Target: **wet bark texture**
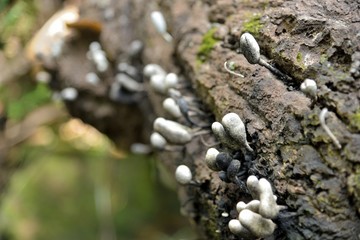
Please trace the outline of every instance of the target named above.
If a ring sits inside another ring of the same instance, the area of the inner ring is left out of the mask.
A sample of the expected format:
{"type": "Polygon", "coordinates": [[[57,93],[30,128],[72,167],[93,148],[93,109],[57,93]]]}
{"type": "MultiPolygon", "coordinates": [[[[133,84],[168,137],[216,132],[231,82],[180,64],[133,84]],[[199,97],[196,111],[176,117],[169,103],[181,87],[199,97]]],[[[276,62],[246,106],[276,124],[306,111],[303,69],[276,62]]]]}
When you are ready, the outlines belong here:
{"type": "MultiPolygon", "coordinates": [[[[67,103],[70,113],[93,125],[108,135],[121,147],[126,148],[135,142],[147,142],[152,129],[152,121],[159,116],[168,117],[160,105],[165,97],[155,93],[148,85],[148,79],[144,78],[146,92],[131,95],[130,103],[121,99],[114,101],[109,98],[109,90],[115,76],[117,63],[126,62],[136,67],[141,74],[143,66],[149,63],[160,64],[166,71],[178,73],[182,82],[192,87],[179,90],[184,94],[200,101],[191,101],[199,108],[205,108],[211,115],[200,120],[205,124],[221,119],[225,113],[236,112],[245,123],[250,144],[255,153],[252,168],[259,177],[264,177],[270,181],[278,198],[278,203],[287,207],[276,220],[277,228],[271,239],[360,239],[360,62],[360,2],[355,0],[347,1],[326,0],[302,1],[295,0],[287,1],[186,0],[160,1],[126,0],[114,1],[100,5],[85,1],[80,7],[82,19],[95,19],[103,24],[100,35],[88,35],[83,31],[75,38],[67,43],[62,56],[57,62],[58,84],[55,88],[74,86],[81,93],[76,101],[67,103]],[[242,54],[237,54],[236,45],[241,34],[246,31],[252,33],[258,41],[261,49],[262,57],[291,77],[291,81],[283,82],[262,66],[249,64],[242,54]],[[99,39],[113,67],[101,76],[102,84],[95,87],[85,82],[85,74],[96,69],[86,58],[88,43],[99,39]],[[171,43],[166,42],[156,31],[150,20],[150,12],[159,9],[165,16],[169,31],[175,40],[171,43]],[[318,114],[325,107],[329,109],[327,124],[343,146],[339,151],[320,125],[318,114]],[[299,91],[300,85],[305,78],[314,78],[318,86],[317,99],[311,99],[299,91]],[[234,61],[236,70],[246,77],[240,78],[229,74],[222,68],[225,60],[234,61]],[[130,46],[133,40],[140,40],[144,45],[144,50],[137,55],[132,52],[130,46]]],[[[251,200],[250,195],[240,191],[238,186],[220,181],[218,174],[207,168],[203,158],[208,147],[203,142],[215,142],[215,137],[208,133],[202,140],[197,137],[178,152],[158,152],[159,158],[173,171],[178,164],[187,164],[202,187],[179,187],[179,196],[184,205],[182,212],[188,215],[205,239],[238,239],[228,231],[227,222],[237,216],[235,207],[237,202],[251,200]],[[229,213],[230,217],[221,217],[223,212],[229,213]]]]}

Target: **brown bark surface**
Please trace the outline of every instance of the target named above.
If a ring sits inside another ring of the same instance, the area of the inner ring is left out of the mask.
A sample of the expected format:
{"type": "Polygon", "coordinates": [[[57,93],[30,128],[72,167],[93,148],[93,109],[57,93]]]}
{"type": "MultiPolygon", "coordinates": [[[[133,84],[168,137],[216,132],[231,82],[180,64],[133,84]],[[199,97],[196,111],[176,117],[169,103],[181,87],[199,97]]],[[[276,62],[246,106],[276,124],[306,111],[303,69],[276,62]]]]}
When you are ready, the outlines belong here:
{"type": "MultiPolygon", "coordinates": [[[[183,95],[194,98],[193,104],[210,112],[210,117],[200,119],[205,125],[220,119],[225,113],[236,112],[245,123],[249,142],[254,151],[252,170],[260,177],[264,177],[270,181],[278,198],[277,202],[287,207],[275,221],[277,228],[271,239],[360,239],[360,50],[360,1],[317,0],[311,1],[259,1],[212,0],[206,1],[179,0],[166,1],[121,0],[98,6],[90,1],[84,1],[80,7],[82,19],[95,19],[103,24],[99,39],[112,65],[111,69],[101,76],[102,85],[94,87],[85,82],[85,74],[96,69],[86,58],[88,44],[99,36],[82,33],[67,43],[63,53],[57,64],[58,78],[58,88],[73,86],[81,93],[76,101],[67,103],[70,113],[93,125],[109,136],[121,147],[126,148],[135,142],[147,142],[152,129],[152,121],[159,116],[168,117],[160,105],[165,97],[154,92],[148,85],[148,79],[143,78],[147,92],[133,95],[135,101],[130,104],[110,99],[108,93],[115,76],[117,63],[126,62],[136,67],[141,75],[144,65],[151,63],[159,64],[168,72],[174,72],[179,75],[183,84],[189,84],[190,88],[180,89],[183,95]],[[283,72],[290,76],[292,80],[284,82],[259,65],[250,65],[242,54],[237,53],[235,46],[241,34],[246,31],[251,32],[259,42],[262,56],[283,72]],[[175,40],[168,44],[156,31],[150,20],[150,12],[159,9],[165,16],[169,31],[175,40]],[[338,150],[320,125],[318,115],[324,107],[329,109],[327,124],[343,146],[338,150]],[[300,83],[308,77],[316,80],[318,86],[317,99],[311,99],[300,91],[300,83]],[[246,77],[240,78],[229,74],[222,68],[225,60],[236,62],[236,70],[246,77]],[[133,40],[140,40],[144,45],[144,50],[139,54],[131,54],[130,45],[133,40]],[[209,47],[209,51],[201,51],[204,46],[209,47]]],[[[186,164],[191,168],[196,181],[200,182],[200,187],[188,186],[179,187],[180,199],[185,204],[182,210],[196,225],[205,239],[238,239],[228,231],[227,222],[238,215],[235,208],[237,201],[251,201],[250,195],[241,191],[235,184],[222,182],[216,173],[205,167],[204,158],[207,147],[204,142],[215,142],[214,135],[208,134],[201,139],[197,136],[181,150],[173,152],[158,152],[159,156],[173,172],[178,164],[186,164]],[[229,213],[230,217],[221,217],[223,212],[229,213]]]]}

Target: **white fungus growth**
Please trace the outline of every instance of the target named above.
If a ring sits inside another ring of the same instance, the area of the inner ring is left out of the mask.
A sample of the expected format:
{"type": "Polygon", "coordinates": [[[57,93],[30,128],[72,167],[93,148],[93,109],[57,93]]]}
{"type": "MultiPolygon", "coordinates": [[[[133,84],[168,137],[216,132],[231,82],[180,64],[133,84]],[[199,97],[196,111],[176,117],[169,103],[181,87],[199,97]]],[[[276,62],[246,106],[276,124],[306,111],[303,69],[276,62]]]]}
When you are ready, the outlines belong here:
{"type": "Polygon", "coordinates": [[[158,11],[153,11],[151,14],[151,18],[152,22],[156,29],[168,43],[172,41],[172,37],[167,31],[167,25],[164,17],[162,13],[158,11]]]}
{"type": "Polygon", "coordinates": [[[143,42],[139,40],[135,40],[131,42],[129,50],[129,55],[132,56],[138,55],[142,50],[143,50],[144,46],[143,42]]]}
{"type": "Polygon", "coordinates": [[[164,75],[156,74],[157,75],[152,75],[150,78],[150,85],[152,88],[154,90],[159,93],[164,94],[166,93],[166,87],[164,83],[165,77],[164,75]]]}
{"type": "Polygon", "coordinates": [[[243,54],[248,61],[248,62],[252,64],[256,64],[259,63],[260,57],[260,48],[257,42],[253,36],[249,33],[245,32],[247,33],[242,34],[240,38],[240,48],[243,54]]]}
{"type": "Polygon", "coordinates": [[[312,97],[316,97],[317,86],[316,82],[312,79],[305,79],[300,86],[301,91],[308,95],[312,97]]]}
{"type": "Polygon", "coordinates": [[[226,133],[224,128],[222,124],[218,122],[214,122],[211,127],[212,129],[212,131],[217,139],[223,144],[227,147],[234,150],[239,148],[238,144],[226,133]]]}
{"type": "Polygon", "coordinates": [[[86,82],[91,84],[94,85],[98,85],[100,83],[100,79],[97,75],[97,74],[93,72],[90,72],[85,75],[85,80],[86,82]]]}
{"type": "Polygon", "coordinates": [[[229,221],[228,225],[230,232],[238,236],[245,237],[249,237],[253,235],[247,230],[247,229],[243,227],[238,219],[233,219],[229,221]]]}
{"type": "Polygon", "coordinates": [[[205,158],[205,162],[206,164],[211,170],[216,171],[220,171],[221,169],[217,166],[216,162],[216,158],[219,153],[219,151],[217,149],[213,148],[209,148],[206,153],[205,158]]]}
{"type": "Polygon", "coordinates": [[[78,95],[78,91],[74,88],[72,87],[66,87],[68,88],[64,88],[60,93],[60,94],[62,98],[63,99],[68,101],[72,101],[76,99],[78,95]]]}
{"type": "Polygon", "coordinates": [[[240,117],[235,113],[227,113],[222,119],[222,124],[226,132],[234,139],[238,142],[241,147],[245,147],[248,151],[252,152],[253,150],[249,145],[246,138],[246,133],[245,126],[240,117]]]}
{"type": "Polygon", "coordinates": [[[117,67],[118,71],[123,72],[131,76],[132,77],[136,77],[138,73],[138,70],[133,66],[125,62],[120,62],[122,63],[119,63],[117,67]]]}
{"type": "Polygon", "coordinates": [[[259,214],[255,213],[250,210],[246,209],[245,209],[240,212],[239,216],[239,220],[242,226],[243,226],[247,229],[254,235],[257,237],[265,237],[271,235],[274,231],[276,226],[272,221],[272,220],[264,218],[259,214]]]}
{"type": "Polygon", "coordinates": [[[99,42],[95,41],[93,43],[92,41],[89,45],[89,49],[91,52],[95,52],[99,50],[101,50],[101,46],[99,42]]]}
{"type": "Polygon", "coordinates": [[[183,115],[182,114],[179,107],[176,103],[174,99],[170,98],[166,98],[163,102],[163,104],[162,104],[164,109],[175,118],[179,118],[183,115]]]}
{"type": "Polygon", "coordinates": [[[225,218],[229,217],[229,213],[225,212],[224,212],[220,215],[225,218]]]}
{"type": "Polygon", "coordinates": [[[243,54],[247,60],[250,64],[258,64],[265,67],[273,73],[279,77],[284,80],[290,80],[292,79],[268,63],[260,57],[260,48],[257,42],[253,36],[249,33],[243,33],[241,37],[240,38],[240,48],[243,54]]]}
{"type": "Polygon", "coordinates": [[[258,200],[254,200],[250,201],[250,202],[246,204],[245,202],[241,201],[237,203],[236,208],[239,213],[243,210],[246,209],[250,210],[256,213],[260,213],[259,212],[260,201],[258,200]]]}
{"type": "Polygon", "coordinates": [[[262,216],[266,218],[271,219],[275,218],[278,214],[280,209],[279,208],[275,201],[271,186],[269,182],[266,179],[262,178],[259,181],[259,188],[260,192],[259,201],[260,199],[259,214],[262,216]]]}
{"type": "Polygon", "coordinates": [[[247,178],[247,188],[249,189],[250,193],[254,199],[259,199],[260,195],[259,181],[257,177],[253,175],[252,175],[247,178]]]}
{"type": "Polygon", "coordinates": [[[176,180],[181,184],[189,184],[191,182],[192,178],[192,174],[190,170],[187,166],[183,165],[179,165],[176,170],[175,175],[176,180]]]}
{"type": "Polygon", "coordinates": [[[157,118],[154,122],[153,126],[154,130],[161,134],[167,141],[173,144],[183,145],[191,141],[192,137],[191,133],[189,128],[183,125],[173,121],[164,119],[165,118],[157,118]]]}
{"type": "Polygon", "coordinates": [[[177,86],[178,82],[178,78],[177,74],[173,73],[168,73],[165,77],[164,81],[165,87],[166,89],[175,88],[177,86]]]}
{"type": "Polygon", "coordinates": [[[123,87],[129,91],[132,92],[136,92],[143,91],[144,89],[142,84],[138,82],[137,81],[126,74],[122,73],[120,73],[116,75],[116,81],[120,83],[122,87],[123,87]]]}
{"type": "Polygon", "coordinates": [[[150,142],[153,147],[157,149],[164,149],[167,144],[167,142],[165,138],[160,134],[156,132],[153,132],[150,137],[150,142]]]}
{"type": "Polygon", "coordinates": [[[90,43],[89,48],[89,50],[87,54],[88,59],[93,61],[96,67],[99,72],[104,72],[108,69],[109,65],[109,63],[106,57],[106,55],[104,51],[102,49],[100,43],[95,41],[95,42],[90,43]]]}
{"type": "Polygon", "coordinates": [[[320,123],[322,127],[332,140],[335,145],[338,149],[341,149],[342,147],[340,143],[333,133],[332,132],[328,127],[326,124],[325,119],[328,112],[328,110],[327,108],[323,108],[319,115],[319,117],[320,123]]]}
{"type": "Polygon", "coordinates": [[[49,73],[46,71],[41,71],[37,72],[37,73],[35,77],[36,81],[40,83],[44,83],[46,84],[50,82],[51,81],[51,77],[50,73],[49,73]]]}
{"type": "Polygon", "coordinates": [[[144,67],[143,72],[143,74],[147,77],[149,78],[154,75],[161,75],[165,76],[166,74],[165,70],[159,65],[157,64],[148,64],[144,67]]]}

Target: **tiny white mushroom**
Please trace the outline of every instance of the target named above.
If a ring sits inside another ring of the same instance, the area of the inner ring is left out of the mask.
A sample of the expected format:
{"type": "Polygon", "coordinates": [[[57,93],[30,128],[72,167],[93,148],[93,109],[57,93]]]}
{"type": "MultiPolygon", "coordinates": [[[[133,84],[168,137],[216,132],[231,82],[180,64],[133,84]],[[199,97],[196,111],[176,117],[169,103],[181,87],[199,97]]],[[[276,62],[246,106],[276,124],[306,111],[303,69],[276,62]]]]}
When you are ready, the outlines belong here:
{"type": "Polygon", "coordinates": [[[164,81],[165,87],[166,89],[175,88],[177,86],[178,82],[178,78],[177,74],[173,73],[168,73],[165,77],[164,81]]]}
{"type": "Polygon", "coordinates": [[[165,78],[165,76],[164,75],[156,74],[157,75],[152,75],[150,78],[150,85],[155,91],[159,93],[164,94],[166,93],[166,87],[164,82],[165,78]]]}
{"type": "Polygon", "coordinates": [[[259,199],[260,195],[259,181],[257,177],[253,175],[252,175],[247,178],[247,188],[249,189],[250,193],[254,199],[259,199]]]}
{"type": "Polygon", "coordinates": [[[262,178],[259,181],[259,188],[260,192],[259,201],[260,199],[259,214],[262,216],[266,218],[271,219],[275,218],[278,214],[280,209],[279,210],[279,206],[276,203],[272,189],[270,184],[266,179],[262,178]]]}
{"type": "Polygon", "coordinates": [[[129,54],[130,56],[134,56],[138,54],[143,50],[144,46],[143,42],[139,40],[135,40],[131,42],[129,50],[129,54]]]}
{"type": "Polygon", "coordinates": [[[260,201],[258,200],[253,200],[248,203],[247,204],[241,201],[237,203],[236,208],[239,213],[243,210],[246,209],[250,210],[256,213],[260,212],[259,211],[260,201]]]}
{"type": "Polygon", "coordinates": [[[268,63],[263,59],[260,56],[260,48],[257,42],[253,36],[249,33],[243,33],[241,37],[240,38],[240,48],[243,54],[247,60],[250,64],[258,64],[265,67],[269,70],[274,74],[280,77],[281,79],[286,80],[291,80],[291,78],[280,71],[279,70],[268,63]]]}
{"type": "Polygon", "coordinates": [[[101,50],[101,46],[99,42],[95,41],[93,42],[91,42],[89,46],[89,50],[92,52],[94,52],[100,50],[101,50]]]}
{"type": "Polygon", "coordinates": [[[166,41],[170,42],[172,41],[172,37],[167,31],[167,25],[164,17],[162,13],[158,11],[153,11],[151,14],[151,18],[152,22],[156,29],[162,36],[166,41]]]}
{"type": "Polygon", "coordinates": [[[220,215],[225,218],[229,217],[229,213],[225,212],[224,212],[220,215]]]}
{"type": "Polygon", "coordinates": [[[328,112],[328,110],[327,108],[323,108],[319,115],[319,117],[320,123],[322,127],[332,140],[335,145],[338,149],[341,149],[342,147],[339,141],[338,140],[326,124],[325,119],[328,112]]]}
{"type": "Polygon", "coordinates": [[[131,92],[136,92],[143,91],[144,89],[142,84],[138,82],[137,81],[126,74],[122,73],[120,73],[116,75],[116,79],[121,85],[122,86],[126,89],[131,92]]]}
{"type": "Polygon", "coordinates": [[[148,64],[144,67],[143,72],[143,74],[147,77],[149,78],[154,75],[161,75],[165,76],[166,74],[165,70],[159,65],[157,64],[148,64]]]}
{"type": "Polygon", "coordinates": [[[219,151],[217,149],[213,148],[209,148],[206,153],[205,158],[205,162],[206,164],[211,170],[216,171],[220,171],[221,169],[217,166],[216,162],[216,158],[219,153],[219,151]]]}
{"type": "Polygon", "coordinates": [[[316,82],[312,79],[306,79],[301,83],[300,87],[301,91],[308,95],[312,97],[316,97],[317,86],[316,82]]]}
{"type": "Polygon", "coordinates": [[[240,223],[254,235],[257,237],[266,237],[271,235],[274,231],[276,226],[272,221],[272,220],[264,218],[259,214],[255,213],[250,210],[246,209],[243,209],[239,215],[239,219],[240,223]]]}
{"type": "Polygon", "coordinates": [[[85,77],[85,81],[93,85],[95,85],[99,84],[100,80],[100,79],[97,75],[97,74],[93,72],[90,72],[86,74],[85,77]]]}
{"type": "Polygon", "coordinates": [[[175,175],[176,180],[181,184],[189,184],[191,182],[192,178],[192,174],[189,168],[185,165],[179,165],[176,170],[175,175]]]}
{"type": "Polygon", "coordinates": [[[72,101],[76,99],[78,95],[78,91],[74,88],[72,87],[68,87],[66,88],[65,88],[60,92],[62,99],[69,101],[72,101]]]}
{"type": "Polygon", "coordinates": [[[170,114],[174,117],[176,118],[180,118],[182,115],[182,114],[179,107],[176,103],[174,99],[170,98],[166,98],[163,102],[163,108],[170,114]]]}
{"type": "Polygon", "coordinates": [[[153,132],[150,137],[150,142],[153,147],[157,149],[164,149],[167,144],[167,142],[165,138],[160,134],[156,132],[153,132]]]}
{"type": "Polygon", "coordinates": [[[127,73],[129,75],[133,77],[136,77],[138,73],[138,70],[133,66],[125,62],[120,62],[122,63],[119,63],[117,67],[118,71],[127,73]]]}
{"type": "Polygon", "coordinates": [[[228,147],[234,150],[239,148],[238,144],[236,143],[234,139],[233,139],[226,133],[224,128],[222,124],[218,122],[214,122],[211,127],[212,129],[212,131],[217,139],[223,144],[228,147]]]}
{"type": "Polygon", "coordinates": [[[257,42],[253,36],[249,33],[245,32],[247,33],[242,34],[240,38],[240,48],[243,54],[248,61],[248,62],[252,64],[256,64],[259,62],[260,58],[260,48],[257,42]]]}
{"type": "Polygon", "coordinates": [[[191,141],[192,137],[191,133],[189,128],[183,125],[173,121],[164,119],[165,118],[157,118],[154,122],[153,126],[154,130],[161,134],[167,141],[173,144],[177,144],[182,145],[187,143],[191,141]]]}
{"type": "Polygon", "coordinates": [[[248,237],[252,235],[247,229],[243,227],[238,219],[233,219],[229,221],[228,225],[230,232],[238,236],[244,237],[248,237]]]}
{"type": "Polygon", "coordinates": [[[245,126],[240,117],[235,113],[227,113],[222,119],[222,124],[226,132],[234,139],[239,143],[241,147],[245,147],[248,151],[252,152],[253,150],[249,145],[246,138],[246,133],[245,126]]]}

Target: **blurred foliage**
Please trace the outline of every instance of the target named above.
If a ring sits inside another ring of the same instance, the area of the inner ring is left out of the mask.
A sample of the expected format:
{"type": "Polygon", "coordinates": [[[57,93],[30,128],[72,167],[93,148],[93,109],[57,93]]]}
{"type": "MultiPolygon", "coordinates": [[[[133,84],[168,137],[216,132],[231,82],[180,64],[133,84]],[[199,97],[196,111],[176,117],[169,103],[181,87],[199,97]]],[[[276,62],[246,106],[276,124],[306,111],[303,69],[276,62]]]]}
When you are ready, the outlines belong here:
{"type": "Polygon", "coordinates": [[[0,239],[6,236],[10,239],[29,240],[84,239],[100,239],[100,236],[106,236],[106,232],[112,232],[119,239],[188,239],[195,238],[187,226],[185,219],[179,216],[179,206],[175,193],[163,187],[158,181],[154,159],[146,156],[136,155],[125,155],[114,150],[109,140],[92,128],[83,124],[78,120],[71,120],[59,126],[44,126],[38,129],[35,135],[24,144],[13,149],[10,154],[11,159],[20,159],[24,166],[13,175],[7,194],[3,196],[0,212],[0,239]],[[110,214],[106,210],[106,194],[110,195],[110,214]]]}
{"type": "Polygon", "coordinates": [[[42,105],[50,102],[52,93],[48,87],[44,84],[36,84],[24,82],[20,85],[17,85],[15,90],[9,91],[9,86],[3,86],[0,90],[0,99],[4,104],[7,111],[7,115],[9,119],[17,121],[22,119],[29,113],[42,105]]]}
{"type": "Polygon", "coordinates": [[[36,7],[33,0],[18,0],[12,4],[6,0],[1,0],[0,5],[0,38],[1,46],[5,45],[11,37],[16,37],[20,39],[21,43],[25,44],[33,34],[34,27],[36,22],[36,13],[37,15],[36,7]]]}

